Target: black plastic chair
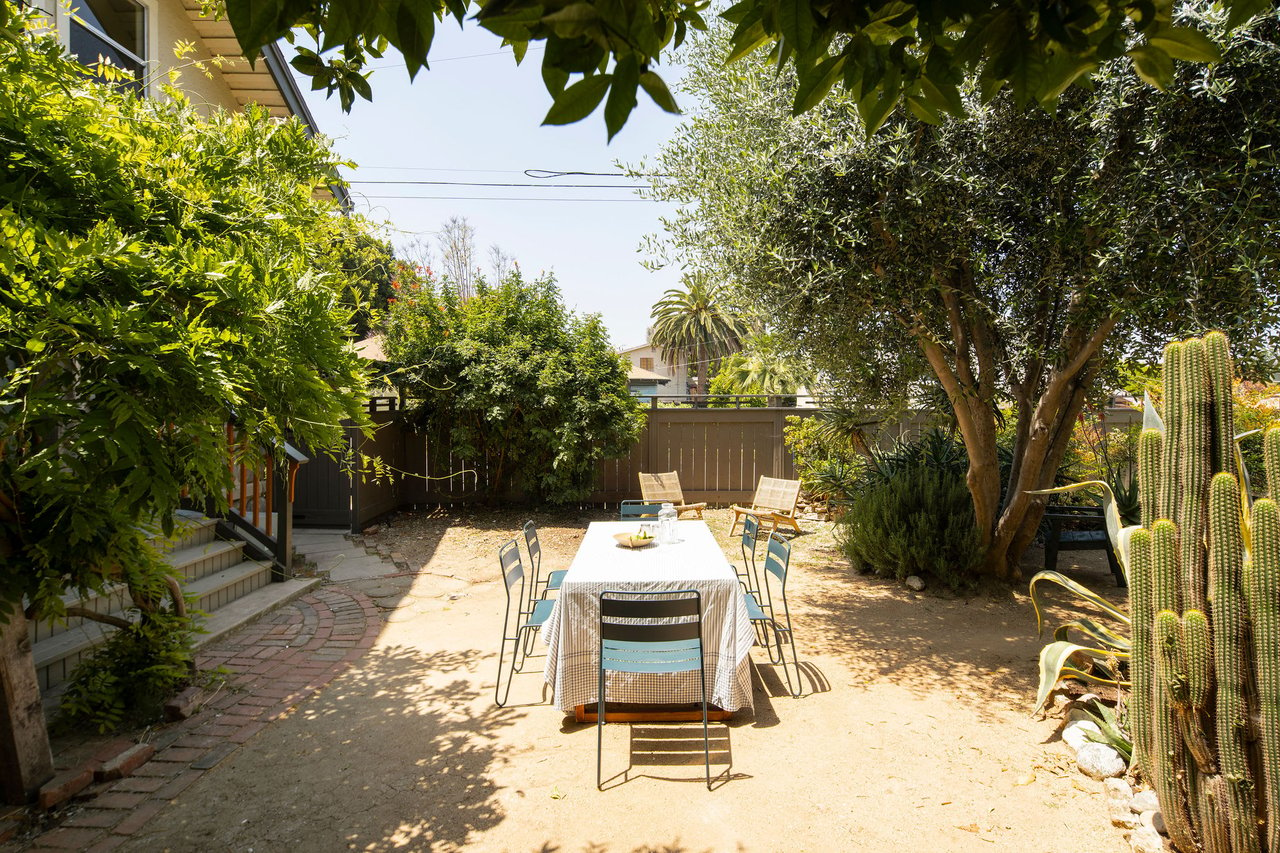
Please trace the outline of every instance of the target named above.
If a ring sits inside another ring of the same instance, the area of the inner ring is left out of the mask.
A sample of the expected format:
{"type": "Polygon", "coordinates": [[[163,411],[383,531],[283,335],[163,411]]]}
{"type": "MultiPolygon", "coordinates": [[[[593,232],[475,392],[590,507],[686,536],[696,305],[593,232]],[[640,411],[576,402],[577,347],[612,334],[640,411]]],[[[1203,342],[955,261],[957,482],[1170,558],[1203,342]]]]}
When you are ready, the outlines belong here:
{"type": "Polygon", "coordinates": [[[668,593],[605,591],[600,595],[600,635],[597,704],[597,788],[602,789],[602,735],[606,714],[606,673],[610,671],[634,673],[677,673],[698,671],[700,677],[706,784],[711,788],[707,690],[701,629],[701,597],[697,590],[681,590],[668,593]]]}
{"type": "Polygon", "coordinates": [[[495,703],[500,707],[505,706],[514,675],[521,670],[527,656],[521,641],[542,627],[551,614],[554,604],[553,600],[539,599],[526,609],[525,574],[520,557],[520,551],[516,540],[512,539],[499,548],[500,565],[506,596],[503,629],[498,665],[498,677],[495,686],[495,703]],[[506,690],[502,689],[504,669],[505,649],[508,642],[513,643],[513,652],[506,680],[506,690]],[[512,589],[518,585],[519,589],[515,597],[515,632],[508,634],[512,615],[512,589]]]}
{"type": "Polygon", "coordinates": [[[1044,559],[1044,568],[1049,571],[1056,570],[1058,554],[1060,550],[1105,550],[1108,565],[1119,587],[1127,586],[1124,575],[1111,544],[1102,507],[1092,506],[1052,505],[1045,508],[1044,520],[1047,525],[1044,535],[1045,552],[1044,559]],[[1073,529],[1064,529],[1064,524],[1070,524],[1073,529]]]}
{"type": "Polygon", "coordinates": [[[641,518],[657,517],[662,508],[662,504],[635,499],[622,501],[620,507],[619,520],[624,521],[641,518]]]}
{"type": "Polygon", "coordinates": [[[760,589],[761,599],[750,593],[745,593],[745,604],[751,621],[766,630],[772,629],[776,645],[777,655],[770,649],[770,664],[781,664],[788,689],[794,698],[800,695],[800,672],[789,610],[786,599],[786,583],[791,547],[776,531],[770,535],[764,562],[764,571],[760,589]],[[791,647],[795,676],[794,688],[785,657],[783,635],[791,647]],[[778,582],[779,588],[776,597],[772,592],[770,584],[771,575],[778,582]],[[776,617],[779,603],[782,614],[781,618],[776,617]]]}

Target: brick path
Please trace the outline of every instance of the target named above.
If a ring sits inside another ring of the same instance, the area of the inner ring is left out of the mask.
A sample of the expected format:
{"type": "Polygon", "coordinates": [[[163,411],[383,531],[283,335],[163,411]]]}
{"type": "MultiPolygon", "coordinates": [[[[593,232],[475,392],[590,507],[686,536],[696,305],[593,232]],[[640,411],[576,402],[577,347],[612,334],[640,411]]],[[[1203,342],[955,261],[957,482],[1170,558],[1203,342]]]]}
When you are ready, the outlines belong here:
{"type": "MultiPolygon", "coordinates": [[[[89,789],[96,795],[58,826],[34,838],[29,851],[107,851],[116,847],[141,828],[179,794],[270,723],[291,713],[296,705],[330,682],[371,649],[384,623],[371,599],[357,592],[330,586],[290,603],[196,654],[200,669],[224,668],[230,673],[223,687],[207,698],[204,707],[191,718],[165,727],[151,742],[157,751],[152,758],[127,777],[89,789]]],[[[115,741],[99,754],[102,758],[122,745],[115,741]]]]}

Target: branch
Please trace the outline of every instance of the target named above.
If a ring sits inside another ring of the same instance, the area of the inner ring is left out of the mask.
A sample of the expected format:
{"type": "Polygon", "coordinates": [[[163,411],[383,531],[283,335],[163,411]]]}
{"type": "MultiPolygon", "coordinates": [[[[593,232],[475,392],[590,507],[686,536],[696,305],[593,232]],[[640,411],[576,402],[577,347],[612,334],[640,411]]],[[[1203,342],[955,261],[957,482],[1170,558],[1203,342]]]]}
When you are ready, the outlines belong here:
{"type": "Polygon", "coordinates": [[[103,614],[77,605],[66,608],[65,615],[69,617],[78,617],[109,625],[119,629],[131,628],[133,623],[126,619],[110,614],[103,614]]]}

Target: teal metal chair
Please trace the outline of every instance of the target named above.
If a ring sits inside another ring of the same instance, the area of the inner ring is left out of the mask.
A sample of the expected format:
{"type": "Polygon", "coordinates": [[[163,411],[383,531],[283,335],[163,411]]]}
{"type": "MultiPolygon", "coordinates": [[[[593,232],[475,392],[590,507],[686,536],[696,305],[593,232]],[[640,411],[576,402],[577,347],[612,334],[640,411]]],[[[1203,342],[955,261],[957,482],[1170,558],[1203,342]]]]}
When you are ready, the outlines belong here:
{"type": "Polygon", "coordinates": [[[700,678],[705,767],[707,786],[711,789],[708,702],[701,630],[701,596],[697,590],[683,590],[663,593],[606,591],[600,595],[600,635],[597,704],[597,788],[602,789],[602,742],[606,703],[606,673],[611,671],[633,673],[677,673],[698,671],[700,678]]]}
{"type": "Polygon", "coordinates": [[[772,647],[769,652],[770,664],[781,664],[788,689],[793,697],[799,697],[801,684],[799,665],[786,595],[786,582],[792,546],[776,532],[770,534],[764,561],[764,571],[761,578],[760,599],[748,591],[744,596],[749,618],[765,632],[772,631],[776,646],[776,658],[772,647]],[[795,682],[793,687],[790,670],[785,659],[784,634],[791,650],[792,662],[795,672],[795,682]],[[777,583],[778,589],[775,595],[772,588],[771,578],[777,583]]]}
{"type": "Polygon", "coordinates": [[[531,581],[530,586],[530,599],[539,598],[545,598],[548,592],[560,590],[564,578],[567,574],[567,570],[557,570],[548,572],[544,578],[540,571],[541,551],[537,529],[534,521],[530,520],[522,527],[529,557],[531,581]]]}
{"type": "Polygon", "coordinates": [[[649,502],[642,500],[623,500],[620,505],[619,521],[625,521],[649,517],[656,518],[663,507],[661,503],[649,502]]]}
{"type": "Polygon", "coordinates": [[[500,565],[506,596],[503,628],[498,665],[498,677],[495,686],[495,702],[500,708],[506,704],[514,675],[521,670],[527,655],[522,641],[541,628],[551,614],[555,600],[537,599],[526,609],[525,574],[520,557],[520,551],[516,540],[512,539],[499,548],[500,565]],[[510,663],[510,671],[505,671],[506,647],[509,642],[513,648],[510,663]],[[514,599],[514,632],[509,632],[512,622],[514,599]],[[504,671],[506,675],[506,686],[504,691],[503,686],[504,671]],[[518,590],[513,599],[512,590],[518,586],[518,590]]]}
{"type": "Polygon", "coordinates": [[[740,549],[743,559],[743,568],[739,570],[735,568],[740,583],[743,587],[744,592],[758,595],[760,587],[755,553],[759,535],[759,522],[752,516],[746,516],[744,520],[743,531],[740,537],[740,549]]]}

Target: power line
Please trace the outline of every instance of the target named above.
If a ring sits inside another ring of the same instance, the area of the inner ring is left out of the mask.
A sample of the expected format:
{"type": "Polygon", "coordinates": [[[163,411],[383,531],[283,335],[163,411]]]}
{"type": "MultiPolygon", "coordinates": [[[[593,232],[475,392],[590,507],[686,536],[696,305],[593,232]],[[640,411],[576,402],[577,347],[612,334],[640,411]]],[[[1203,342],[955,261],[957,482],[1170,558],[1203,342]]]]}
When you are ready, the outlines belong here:
{"type": "Polygon", "coordinates": [[[492,197],[458,196],[406,195],[391,195],[369,194],[359,193],[364,199],[434,200],[500,201],[568,202],[604,202],[627,203],[655,203],[656,200],[636,198],[586,198],[530,196],[526,197],[492,197]]]}
{"type": "Polygon", "coordinates": [[[618,189],[648,189],[648,185],[573,184],[511,183],[489,182],[441,181],[421,180],[349,180],[347,184],[378,185],[404,185],[449,186],[502,187],[524,187],[544,189],[557,188],[595,188],[618,189]]]}

